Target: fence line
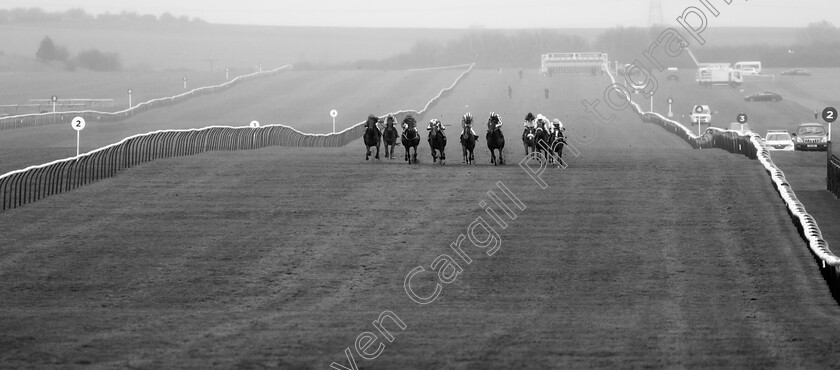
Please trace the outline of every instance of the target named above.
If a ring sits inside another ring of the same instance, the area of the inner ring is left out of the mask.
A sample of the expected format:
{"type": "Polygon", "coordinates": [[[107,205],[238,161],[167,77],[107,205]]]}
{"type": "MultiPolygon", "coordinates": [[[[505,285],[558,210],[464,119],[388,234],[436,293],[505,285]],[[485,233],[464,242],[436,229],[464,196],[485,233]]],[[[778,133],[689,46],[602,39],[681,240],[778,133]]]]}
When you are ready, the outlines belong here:
{"type": "MultiPolygon", "coordinates": [[[[336,147],[343,146],[361,137],[364,121],[338,133],[328,134],[307,134],[286,125],[268,125],[260,127],[211,126],[199,129],[175,130],[163,130],[131,136],[118,142],[77,156],[10,172],[0,176],[0,196],[3,210],[19,207],[52,195],[72,190],[89,183],[114,176],[119,171],[157,159],[199,154],[209,151],[251,150],[272,146],[315,147],[336,147]]],[[[414,113],[421,115],[448,94],[474,68],[473,64],[449,86],[443,89],[420,110],[402,110],[390,114],[414,113]]]]}
{"type": "MultiPolygon", "coordinates": [[[[794,224],[807,244],[819,267],[822,275],[826,281],[835,300],[840,304],[840,258],[831,251],[828,244],[824,239],[815,218],[807,212],[804,205],[799,201],[781,169],[772,161],[770,153],[759,135],[753,133],[745,134],[735,131],[709,127],[703,135],[694,135],[688,128],[676,121],[666,118],[656,112],[643,112],[642,108],[635,102],[630,102],[636,113],[646,122],[656,123],[670,130],[688,142],[695,148],[699,149],[708,148],[718,148],[745,155],[752,159],[757,159],[761,162],[771,179],[773,186],[784,201],[794,224]]],[[[834,173],[834,190],[837,186],[837,179],[840,174],[840,160],[833,156],[829,161],[835,166],[829,166],[829,174],[834,173]]],[[[607,67],[607,72],[614,83],[615,79],[607,67]]],[[[629,101],[630,97],[625,95],[629,101]]]]}
{"type": "Polygon", "coordinates": [[[195,97],[224,91],[242,82],[262,77],[272,76],[292,67],[290,64],[267,71],[260,71],[236,77],[231,80],[219,85],[200,87],[174,96],[154,99],[147,101],[117,112],[81,111],[57,112],[11,116],[0,118],[0,130],[67,123],[75,117],[79,116],[88,121],[114,122],[124,120],[134,115],[153,109],[176,104],[195,97]]]}

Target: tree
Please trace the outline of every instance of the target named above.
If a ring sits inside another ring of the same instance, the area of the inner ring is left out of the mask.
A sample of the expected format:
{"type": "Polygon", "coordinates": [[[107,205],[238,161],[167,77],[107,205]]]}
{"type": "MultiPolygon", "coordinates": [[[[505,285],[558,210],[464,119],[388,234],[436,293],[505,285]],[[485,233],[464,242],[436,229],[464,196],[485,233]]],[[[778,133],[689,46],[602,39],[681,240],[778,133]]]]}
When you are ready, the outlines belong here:
{"type": "Polygon", "coordinates": [[[56,46],[52,39],[46,35],[45,37],[41,42],[39,48],[36,53],[36,58],[43,61],[65,61],[69,58],[69,53],[66,48],[60,46],[56,46]]]}
{"type": "Polygon", "coordinates": [[[834,25],[826,20],[821,22],[811,23],[801,32],[800,37],[803,44],[810,45],[825,45],[834,43],[840,40],[840,33],[834,25]]]}

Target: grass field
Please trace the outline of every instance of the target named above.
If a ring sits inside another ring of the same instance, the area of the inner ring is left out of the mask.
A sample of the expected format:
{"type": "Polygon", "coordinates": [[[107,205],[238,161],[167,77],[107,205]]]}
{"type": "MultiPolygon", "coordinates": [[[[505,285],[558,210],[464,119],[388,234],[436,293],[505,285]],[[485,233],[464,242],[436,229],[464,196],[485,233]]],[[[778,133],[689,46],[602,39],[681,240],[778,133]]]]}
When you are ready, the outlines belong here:
{"type": "MultiPolygon", "coordinates": [[[[214,72],[183,71],[143,72],[99,72],[79,71],[71,73],[56,70],[33,72],[0,72],[0,84],[9,87],[0,92],[0,105],[11,105],[30,104],[29,99],[49,99],[54,95],[61,99],[114,99],[112,104],[82,107],[57,107],[58,111],[92,110],[112,112],[129,108],[128,88],[132,90],[132,104],[136,105],[149,100],[177,95],[198,87],[217,85],[226,82],[224,69],[218,69],[214,72]],[[188,78],[186,91],[183,82],[184,76],[188,78]]],[[[11,115],[35,113],[52,110],[51,104],[43,103],[42,107],[1,107],[0,111],[11,115]]],[[[229,79],[254,72],[254,70],[229,72],[229,79]]]]}
{"type": "MultiPolygon", "coordinates": [[[[362,121],[371,113],[379,115],[403,109],[419,110],[442,89],[450,86],[464,69],[439,71],[387,72],[361,71],[289,71],[267,78],[250,81],[236,86],[224,93],[197,97],[180,104],[162,109],[149,111],[120,122],[89,122],[81,137],[83,152],[117,142],[125,137],[159,130],[197,128],[215,125],[245,126],[255,119],[264,124],[287,124],[305,132],[316,133],[332,132],[332,121],[328,111],[335,109],[340,112],[335,125],[339,131],[362,121]]],[[[0,173],[75,155],[75,132],[64,125],[53,125],[0,131],[0,173]]]]}
{"type": "MultiPolygon", "coordinates": [[[[719,150],[694,150],[675,136],[624,111],[609,125],[584,121],[582,98],[598,98],[607,84],[604,78],[583,77],[541,78],[530,72],[520,81],[513,72],[477,71],[429,114],[452,122],[469,110],[483,122],[490,110],[503,113],[508,166],[491,167],[483,138],[479,141],[478,166],[458,164],[457,146],[450,140],[448,165],[431,165],[426,143],[420,143],[421,165],[410,166],[401,161],[364,162],[361,142],[334,149],[270,148],[254,151],[214,153],[158,161],[133,168],[113,178],[0,214],[9,242],[0,247],[0,365],[7,367],[60,367],[327,368],[333,361],[350,367],[344,353],[364,331],[379,332],[370,324],[385,310],[393,311],[407,326],[404,331],[390,325],[394,338],[376,360],[365,360],[352,350],[360,368],[707,367],[829,368],[840,358],[834,348],[840,336],[840,312],[759,163],[719,150]],[[419,294],[431,294],[436,278],[430,267],[437,256],[454,253],[448,247],[479,215],[490,221],[481,205],[500,180],[527,206],[512,220],[496,209],[509,226],[504,229],[489,221],[501,238],[501,248],[491,257],[465,240],[464,251],[474,260],[428,306],[411,302],[403,288],[407,273],[419,265],[427,270],[411,282],[419,294]],[[548,186],[544,191],[521,169],[520,122],[528,110],[563,119],[579,157],[566,152],[569,169],[550,169],[542,175],[548,186]]],[[[367,99],[369,90],[346,90],[347,99],[367,99]]]]}

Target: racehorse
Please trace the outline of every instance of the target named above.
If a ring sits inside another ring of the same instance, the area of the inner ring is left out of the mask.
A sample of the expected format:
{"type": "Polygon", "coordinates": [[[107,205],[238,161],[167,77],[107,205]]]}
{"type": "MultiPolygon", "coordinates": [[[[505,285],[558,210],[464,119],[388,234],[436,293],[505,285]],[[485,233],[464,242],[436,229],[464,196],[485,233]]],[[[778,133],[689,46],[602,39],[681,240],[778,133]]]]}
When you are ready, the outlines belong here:
{"type": "Polygon", "coordinates": [[[550,147],[550,139],[549,134],[545,125],[548,122],[544,119],[539,119],[536,121],[537,125],[535,132],[535,139],[536,149],[541,159],[550,153],[545,153],[545,147],[550,147]]]}
{"type": "Polygon", "coordinates": [[[441,165],[445,164],[445,155],[444,151],[447,140],[442,128],[442,123],[437,119],[432,119],[430,122],[430,132],[428,141],[430,145],[433,162],[437,162],[438,157],[437,152],[440,152],[440,163],[441,165]]]}
{"type": "Polygon", "coordinates": [[[536,151],[536,130],[532,127],[526,127],[523,133],[522,138],[523,143],[525,148],[525,156],[529,155],[529,149],[531,154],[536,151]]]}
{"type": "Polygon", "coordinates": [[[523,131],[522,138],[523,144],[525,148],[525,155],[527,156],[529,153],[529,148],[532,153],[536,150],[536,145],[534,125],[534,121],[536,118],[530,111],[525,118],[525,126],[523,131]]]}
{"type": "Polygon", "coordinates": [[[553,163],[555,155],[558,159],[562,160],[562,154],[564,147],[567,143],[566,138],[563,132],[565,130],[559,122],[559,120],[555,120],[555,128],[552,133],[549,140],[550,142],[549,147],[551,151],[549,158],[549,163],[553,163]]]}
{"type": "Polygon", "coordinates": [[[371,114],[368,118],[365,124],[364,141],[366,148],[366,160],[369,160],[371,153],[371,147],[376,147],[376,152],[375,159],[379,160],[380,156],[379,154],[382,135],[377,125],[380,121],[379,118],[371,114]]]}
{"type": "Polygon", "coordinates": [[[386,117],[385,124],[385,129],[383,133],[383,139],[384,145],[385,157],[390,159],[394,159],[394,148],[397,141],[398,133],[395,127],[396,122],[394,117],[390,114],[386,117]]]}
{"type": "Polygon", "coordinates": [[[477,140],[477,136],[472,134],[472,128],[473,118],[471,114],[467,113],[462,118],[463,132],[460,138],[461,146],[462,144],[463,163],[474,164],[474,152],[475,144],[477,140]]]}
{"type": "Polygon", "coordinates": [[[420,136],[416,128],[416,121],[411,114],[408,114],[403,121],[403,131],[401,138],[402,143],[405,148],[405,160],[411,165],[413,159],[414,163],[417,163],[417,150],[420,140],[420,136]],[[414,148],[413,157],[410,156],[410,148],[414,148]]]}
{"type": "Polygon", "coordinates": [[[504,164],[503,156],[503,152],[505,141],[504,136],[500,128],[502,123],[500,118],[496,113],[491,113],[487,123],[487,128],[488,130],[486,135],[488,148],[491,153],[491,162],[495,165],[504,164]],[[499,151],[498,162],[496,159],[495,150],[499,151]]]}

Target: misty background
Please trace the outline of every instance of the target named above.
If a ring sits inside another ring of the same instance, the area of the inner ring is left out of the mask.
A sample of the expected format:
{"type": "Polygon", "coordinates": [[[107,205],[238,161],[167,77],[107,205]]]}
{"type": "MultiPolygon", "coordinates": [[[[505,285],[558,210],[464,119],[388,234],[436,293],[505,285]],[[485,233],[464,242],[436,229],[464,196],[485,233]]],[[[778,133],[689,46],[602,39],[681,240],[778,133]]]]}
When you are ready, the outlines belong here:
{"type": "MultiPolygon", "coordinates": [[[[42,7],[0,8],[0,72],[30,71],[209,70],[221,69],[250,70],[293,63],[298,69],[387,69],[435,66],[476,62],[479,68],[538,68],[540,53],[574,51],[600,51],[609,53],[611,58],[629,63],[637,59],[665,28],[676,27],[668,23],[694,2],[621,1],[605,0],[591,3],[531,1],[518,6],[500,1],[479,6],[477,2],[439,3],[433,1],[401,7],[402,2],[369,2],[355,5],[347,2],[314,1],[302,3],[267,4],[263,2],[244,2],[223,18],[224,2],[185,2],[170,6],[158,0],[131,5],[89,0],[83,8],[67,8],[66,3],[41,2],[42,7]],[[275,26],[262,18],[245,19],[258,14],[273,16],[275,26]]],[[[833,22],[822,19],[835,13],[839,6],[829,1],[813,0],[794,6],[785,0],[754,3],[734,1],[732,5],[719,4],[720,17],[709,19],[705,46],[691,45],[701,62],[734,62],[738,60],[761,60],[765,67],[837,67],[840,62],[840,33],[833,22]]],[[[669,62],[676,67],[693,67],[693,62],[686,56],[669,62]]]]}

